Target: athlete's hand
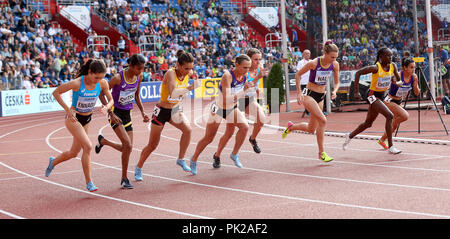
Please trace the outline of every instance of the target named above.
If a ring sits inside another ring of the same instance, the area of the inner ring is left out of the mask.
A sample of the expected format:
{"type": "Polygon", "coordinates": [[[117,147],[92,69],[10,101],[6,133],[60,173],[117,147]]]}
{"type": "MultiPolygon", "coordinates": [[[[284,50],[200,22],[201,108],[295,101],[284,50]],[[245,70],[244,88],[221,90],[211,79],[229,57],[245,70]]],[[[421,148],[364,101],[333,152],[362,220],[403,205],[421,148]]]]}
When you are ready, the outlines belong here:
{"type": "Polygon", "coordinates": [[[334,91],[332,91],[331,96],[331,100],[332,100],[336,99],[337,95],[338,94],[334,91]]]}
{"type": "Polygon", "coordinates": [[[261,73],[262,71],[262,76],[264,77],[268,76],[269,72],[269,69],[267,68],[266,68],[262,69],[261,73]]]}
{"type": "Polygon", "coordinates": [[[72,122],[77,122],[77,119],[75,115],[76,115],[76,111],[72,109],[71,109],[67,112],[66,113],[66,119],[68,119],[72,122]]]}
{"type": "Polygon", "coordinates": [[[111,123],[118,125],[122,124],[122,121],[114,112],[110,111],[109,112],[108,111],[109,117],[111,121],[111,123]]]}
{"type": "Polygon", "coordinates": [[[106,115],[108,112],[108,108],[104,105],[102,105],[101,112],[106,115]]]}
{"type": "Polygon", "coordinates": [[[142,112],[143,122],[145,123],[149,122],[149,118],[150,119],[148,115],[144,112],[142,112]]]}
{"type": "Polygon", "coordinates": [[[355,101],[361,101],[362,99],[362,98],[359,92],[355,93],[354,92],[354,97],[355,101]]]}
{"type": "Polygon", "coordinates": [[[304,96],[303,93],[299,93],[298,95],[297,93],[297,101],[299,105],[302,105],[304,100],[304,96]]]}

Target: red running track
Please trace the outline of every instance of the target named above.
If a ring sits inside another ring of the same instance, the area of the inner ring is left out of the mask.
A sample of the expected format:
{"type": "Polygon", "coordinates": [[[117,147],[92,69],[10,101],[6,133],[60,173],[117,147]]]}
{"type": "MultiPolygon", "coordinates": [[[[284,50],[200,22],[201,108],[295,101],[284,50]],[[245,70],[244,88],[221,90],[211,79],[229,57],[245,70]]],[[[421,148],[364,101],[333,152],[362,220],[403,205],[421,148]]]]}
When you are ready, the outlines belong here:
{"type": "MultiPolygon", "coordinates": [[[[72,138],[64,126],[64,112],[59,112],[0,118],[0,186],[1,194],[0,219],[9,218],[260,218],[450,218],[450,185],[450,159],[448,146],[405,143],[396,143],[404,152],[399,155],[391,155],[384,151],[372,140],[352,140],[347,151],[341,149],[343,138],[325,137],[326,152],[336,160],[326,164],[317,159],[317,149],[315,135],[291,134],[283,141],[280,131],[264,129],[257,139],[263,153],[255,154],[246,140],[239,156],[245,168],[238,169],[228,157],[235,140],[231,139],[222,155],[222,166],[219,170],[212,167],[212,157],[225,126],[221,125],[218,135],[200,156],[197,176],[184,172],[175,163],[180,132],[171,125],[166,126],[159,146],[146,162],[143,169],[145,181],[139,182],[134,181],[134,168],[139,158],[140,151],[148,142],[148,124],[141,122],[139,111],[133,109],[134,147],[131,157],[128,176],[136,189],[128,190],[120,188],[121,163],[120,153],[106,146],[99,155],[92,153],[93,181],[100,190],[92,194],[86,190],[80,160],[73,159],[57,166],[49,178],[43,176],[50,156],[54,156],[70,147],[72,138]]],[[[108,139],[118,140],[102,114],[95,112],[90,128],[89,135],[94,145],[99,131],[108,139]]],[[[191,156],[199,139],[203,136],[205,124],[198,115],[191,112],[190,117],[193,134],[186,158],[191,156]]],[[[145,103],[144,107],[148,113],[153,109],[154,103],[145,103]]]]}

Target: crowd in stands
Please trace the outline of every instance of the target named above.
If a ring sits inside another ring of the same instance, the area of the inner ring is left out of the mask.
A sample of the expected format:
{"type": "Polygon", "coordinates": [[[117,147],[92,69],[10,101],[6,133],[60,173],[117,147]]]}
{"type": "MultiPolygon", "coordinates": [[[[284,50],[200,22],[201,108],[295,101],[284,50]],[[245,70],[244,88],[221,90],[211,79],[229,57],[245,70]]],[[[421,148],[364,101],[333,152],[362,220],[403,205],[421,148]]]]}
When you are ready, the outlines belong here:
{"type": "MultiPolygon", "coordinates": [[[[352,0],[345,0],[343,1],[328,1],[327,12],[328,10],[329,39],[333,39],[340,49],[340,60],[341,70],[357,69],[374,63],[378,46],[388,46],[394,52],[393,61],[399,64],[404,51],[414,52],[414,32],[412,6],[412,2],[403,0],[368,1],[352,0]]],[[[426,39],[426,31],[425,26],[422,22],[418,21],[419,43],[421,53],[425,53],[426,39]]]]}
{"type": "MultiPolygon", "coordinates": [[[[144,73],[144,81],[160,80],[163,74],[176,63],[176,51],[182,49],[193,54],[196,60],[195,70],[198,77],[221,77],[223,70],[233,66],[232,59],[252,46],[263,50],[265,67],[269,67],[283,56],[279,48],[262,48],[256,40],[250,40],[247,26],[243,24],[216,0],[99,0],[94,9],[105,16],[123,32],[127,33],[132,41],[138,45],[145,40],[144,35],[153,35],[159,38],[149,51],[143,53],[148,60],[148,64],[144,73]]],[[[0,5],[0,46],[2,50],[0,54],[0,89],[6,88],[6,81],[10,84],[8,88],[12,89],[56,86],[72,79],[72,75],[79,66],[90,57],[103,57],[107,66],[107,79],[125,67],[128,54],[123,52],[124,45],[120,40],[118,46],[105,47],[100,51],[85,47],[79,54],[74,51],[75,47],[68,32],[61,29],[58,24],[42,18],[38,11],[28,12],[25,0],[10,0],[0,5]]],[[[388,46],[394,51],[394,61],[400,62],[400,57],[404,51],[414,52],[413,45],[412,7],[410,1],[398,0],[372,1],[345,0],[341,1],[327,1],[329,39],[333,39],[340,49],[339,61],[342,70],[352,70],[374,63],[378,46],[388,46]]],[[[320,25],[320,18],[306,17],[306,0],[287,0],[287,14],[304,23],[320,25]]],[[[288,49],[290,56],[289,72],[295,72],[297,63],[301,58],[301,50],[288,42],[288,49]]],[[[421,52],[425,53],[426,37],[424,24],[419,21],[419,35],[421,52]]]]}

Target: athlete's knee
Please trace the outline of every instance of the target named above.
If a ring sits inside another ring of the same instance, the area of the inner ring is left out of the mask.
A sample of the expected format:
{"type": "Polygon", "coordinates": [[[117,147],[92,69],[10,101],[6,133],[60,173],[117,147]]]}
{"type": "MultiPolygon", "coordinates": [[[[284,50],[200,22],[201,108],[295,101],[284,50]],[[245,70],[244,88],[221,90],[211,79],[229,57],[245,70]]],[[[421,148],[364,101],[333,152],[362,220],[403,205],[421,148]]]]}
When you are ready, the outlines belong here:
{"type": "Polygon", "coordinates": [[[388,120],[392,121],[394,117],[394,114],[392,112],[388,112],[385,114],[386,120],[388,120]]]}
{"type": "Polygon", "coordinates": [[[366,122],[368,121],[364,122],[360,125],[364,127],[362,128],[368,128],[372,127],[373,122],[369,121],[371,122],[366,122]]]}
{"type": "Polygon", "coordinates": [[[93,147],[91,143],[89,142],[90,143],[86,143],[82,145],[82,148],[84,152],[91,152],[93,147]]]}
{"type": "Polygon", "coordinates": [[[246,123],[241,123],[243,124],[239,124],[238,127],[239,131],[244,132],[248,132],[249,128],[249,125],[246,123]]]}
{"type": "Polygon", "coordinates": [[[122,142],[122,151],[126,151],[128,152],[132,151],[132,144],[130,140],[124,140],[126,141],[122,142]]]}
{"type": "Polygon", "coordinates": [[[326,117],[321,117],[317,120],[319,124],[319,125],[323,126],[326,125],[327,121],[326,117]]]}

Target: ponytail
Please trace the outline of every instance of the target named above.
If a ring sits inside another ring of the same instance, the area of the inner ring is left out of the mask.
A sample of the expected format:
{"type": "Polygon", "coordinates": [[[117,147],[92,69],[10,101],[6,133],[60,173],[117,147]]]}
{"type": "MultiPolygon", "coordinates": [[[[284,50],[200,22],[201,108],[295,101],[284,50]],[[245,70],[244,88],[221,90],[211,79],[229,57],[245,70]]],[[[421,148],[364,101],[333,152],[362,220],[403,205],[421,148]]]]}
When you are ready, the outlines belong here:
{"type": "Polygon", "coordinates": [[[106,73],[106,67],[104,62],[100,59],[94,59],[90,58],[86,63],[81,66],[75,78],[79,78],[79,77],[88,75],[90,69],[91,73],[97,74],[98,73],[106,73]]]}

